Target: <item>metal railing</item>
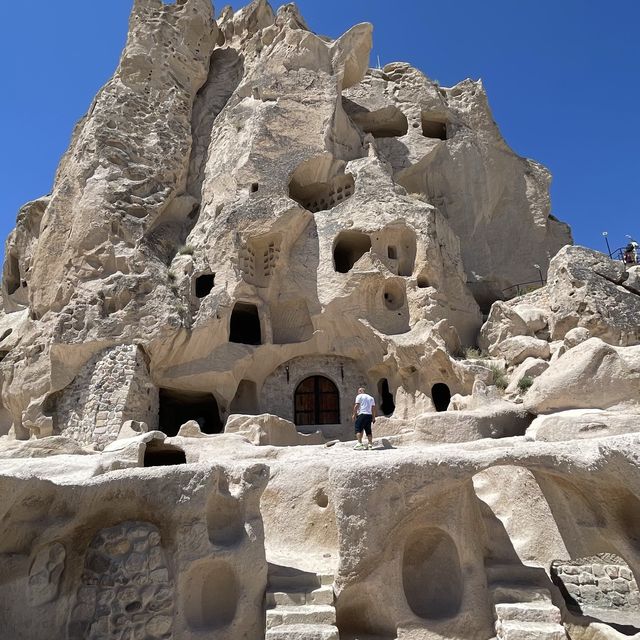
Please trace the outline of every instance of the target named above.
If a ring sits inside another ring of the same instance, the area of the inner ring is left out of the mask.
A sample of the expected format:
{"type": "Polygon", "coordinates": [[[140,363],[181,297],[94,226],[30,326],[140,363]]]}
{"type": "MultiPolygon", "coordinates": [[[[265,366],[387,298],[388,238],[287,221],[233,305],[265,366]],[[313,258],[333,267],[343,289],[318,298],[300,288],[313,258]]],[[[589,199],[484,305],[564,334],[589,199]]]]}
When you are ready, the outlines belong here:
{"type": "Polygon", "coordinates": [[[513,298],[530,292],[540,288],[546,284],[546,280],[536,279],[536,280],[519,283],[510,286],[502,290],[502,292],[506,299],[513,298]]]}
{"type": "Polygon", "coordinates": [[[622,261],[624,265],[635,265],[640,264],[640,256],[637,250],[634,251],[631,256],[633,261],[630,262],[625,259],[626,249],[626,245],[625,247],[621,247],[615,250],[609,254],[610,259],[622,261]]]}

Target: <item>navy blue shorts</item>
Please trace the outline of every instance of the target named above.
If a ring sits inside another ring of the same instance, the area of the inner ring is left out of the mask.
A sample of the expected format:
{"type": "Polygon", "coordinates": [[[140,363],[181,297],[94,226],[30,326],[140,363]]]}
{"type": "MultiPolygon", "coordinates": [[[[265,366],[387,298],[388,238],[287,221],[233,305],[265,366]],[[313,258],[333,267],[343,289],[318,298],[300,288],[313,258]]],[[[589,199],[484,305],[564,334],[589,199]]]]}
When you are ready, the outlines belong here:
{"type": "Polygon", "coordinates": [[[355,424],[355,429],[356,433],[360,433],[365,432],[368,437],[372,435],[372,414],[359,414],[356,419],[355,424]]]}

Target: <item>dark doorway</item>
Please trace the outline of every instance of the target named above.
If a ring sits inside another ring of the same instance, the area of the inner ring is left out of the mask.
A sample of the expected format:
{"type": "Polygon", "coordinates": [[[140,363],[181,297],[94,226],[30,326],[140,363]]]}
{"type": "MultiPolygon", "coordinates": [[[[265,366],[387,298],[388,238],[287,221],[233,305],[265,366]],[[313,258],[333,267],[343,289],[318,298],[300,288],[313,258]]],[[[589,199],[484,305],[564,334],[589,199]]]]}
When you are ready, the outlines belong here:
{"type": "Polygon", "coordinates": [[[447,126],[446,121],[436,116],[430,116],[423,113],[422,116],[422,132],[425,137],[443,140],[447,140],[447,126]]]}
{"type": "Polygon", "coordinates": [[[19,289],[21,285],[21,280],[20,267],[18,257],[11,252],[8,257],[6,271],[5,269],[4,280],[7,288],[7,292],[10,296],[19,289]]]}
{"type": "Polygon", "coordinates": [[[184,451],[178,447],[166,444],[156,445],[149,443],[146,447],[144,457],[144,467],[163,466],[168,466],[186,464],[186,455],[184,451]]]}
{"type": "Polygon", "coordinates": [[[381,379],[378,383],[378,389],[380,400],[380,410],[384,416],[388,416],[392,415],[395,409],[395,405],[393,395],[390,391],[388,381],[387,379],[381,379]]]}
{"type": "Polygon", "coordinates": [[[208,434],[221,433],[223,428],[216,399],[212,394],[165,389],[159,389],[159,429],[169,436],[175,436],[182,425],[191,420],[197,421],[202,432],[208,434]]]}
{"type": "Polygon", "coordinates": [[[295,424],[300,426],[311,425],[340,424],[339,395],[338,389],[332,381],[322,376],[312,376],[302,381],[296,389],[294,398],[295,424]]]}
{"type": "Polygon", "coordinates": [[[431,392],[432,400],[434,404],[436,411],[440,412],[447,410],[451,397],[451,393],[449,387],[443,383],[438,383],[433,386],[431,392]]]}
{"type": "Polygon", "coordinates": [[[206,297],[210,293],[214,286],[215,280],[215,274],[202,274],[196,278],[195,287],[195,291],[196,297],[200,299],[206,297]]]}
{"type": "Polygon", "coordinates": [[[371,240],[368,234],[355,231],[346,231],[340,233],[337,237],[334,244],[334,264],[336,272],[345,273],[351,270],[356,262],[366,253],[371,249],[371,240]]]}
{"type": "Polygon", "coordinates": [[[238,302],[234,307],[231,317],[229,341],[232,342],[251,345],[258,345],[262,344],[261,330],[259,314],[256,306],[252,304],[238,302]]]}

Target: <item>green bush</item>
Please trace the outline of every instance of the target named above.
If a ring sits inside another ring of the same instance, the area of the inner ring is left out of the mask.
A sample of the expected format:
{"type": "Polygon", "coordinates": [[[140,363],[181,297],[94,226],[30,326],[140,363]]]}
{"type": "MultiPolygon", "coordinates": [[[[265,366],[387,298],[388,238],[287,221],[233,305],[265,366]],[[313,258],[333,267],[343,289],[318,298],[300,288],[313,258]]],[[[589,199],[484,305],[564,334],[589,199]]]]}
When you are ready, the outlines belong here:
{"type": "Polygon", "coordinates": [[[523,394],[527,392],[532,385],[534,381],[532,377],[525,375],[519,381],[517,385],[519,391],[523,394]]]}
{"type": "Polygon", "coordinates": [[[464,354],[465,358],[469,360],[473,360],[482,359],[483,357],[481,350],[475,347],[465,347],[464,354]]]}
{"type": "Polygon", "coordinates": [[[188,244],[181,246],[178,250],[178,254],[183,255],[193,255],[195,251],[194,247],[189,244],[188,244]]]}
{"type": "Polygon", "coordinates": [[[504,390],[508,385],[508,380],[505,371],[497,365],[493,364],[489,367],[492,373],[492,383],[499,389],[504,390]]]}

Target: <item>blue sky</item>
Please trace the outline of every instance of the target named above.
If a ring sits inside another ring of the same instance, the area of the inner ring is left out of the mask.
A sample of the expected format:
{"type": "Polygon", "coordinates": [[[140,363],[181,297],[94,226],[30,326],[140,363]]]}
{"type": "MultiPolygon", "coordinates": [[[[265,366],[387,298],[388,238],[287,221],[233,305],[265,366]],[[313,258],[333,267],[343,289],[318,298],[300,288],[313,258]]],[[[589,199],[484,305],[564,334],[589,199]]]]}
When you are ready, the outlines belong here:
{"type": "MultiPolygon", "coordinates": [[[[628,233],[640,240],[640,206],[638,194],[640,170],[640,36],[640,3],[635,0],[538,0],[532,3],[513,0],[434,2],[427,0],[301,0],[297,2],[312,30],[335,37],[357,22],[370,21],[375,26],[372,62],[408,61],[447,87],[467,77],[483,79],[495,117],[507,141],[517,153],[540,161],[553,171],[552,213],[571,224],[577,243],[603,249],[602,231],[608,230],[612,246],[622,246],[628,233]]],[[[5,2],[0,30],[0,53],[4,74],[0,114],[2,149],[0,153],[0,234],[4,239],[12,227],[20,204],[50,192],[55,168],[67,146],[74,123],[86,112],[95,93],[114,71],[124,42],[132,0],[96,2],[89,0],[5,2]]],[[[233,2],[234,9],[245,3],[233,2]]]]}

